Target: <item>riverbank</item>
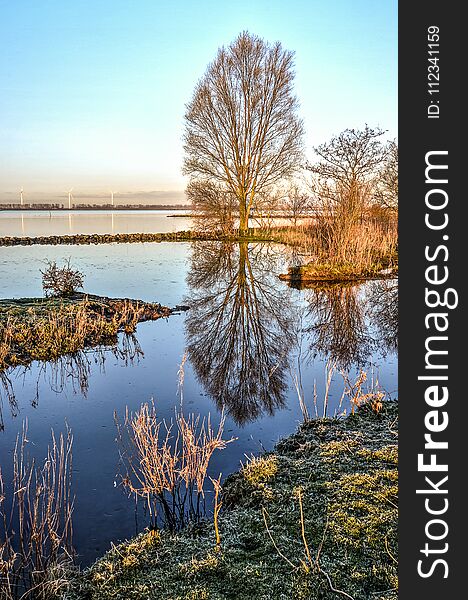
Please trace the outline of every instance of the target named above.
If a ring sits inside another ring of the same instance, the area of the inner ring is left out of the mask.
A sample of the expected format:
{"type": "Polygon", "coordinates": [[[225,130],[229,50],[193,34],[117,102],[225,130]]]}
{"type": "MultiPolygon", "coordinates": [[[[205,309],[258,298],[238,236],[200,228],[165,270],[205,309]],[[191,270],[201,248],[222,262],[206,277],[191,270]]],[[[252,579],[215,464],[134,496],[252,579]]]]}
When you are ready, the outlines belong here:
{"type": "Polygon", "coordinates": [[[70,581],[66,600],[124,600],[154,598],[164,600],[229,599],[250,600],[283,599],[333,600],[337,598],[394,600],[397,593],[397,402],[385,402],[378,414],[367,405],[345,419],[319,419],[302,424],[297,433],[279,442],[274,451],[252,460],[224,482],[223,501],[224,510],[219,517],[220,546],[216,545],[215,531],[212,522],[183,530],[175,535],[158,531],[145,532],[132,540],[116,546],[90,568],[70,581]]]}
{"type": "Polygon", "coordinates": [[[76,293],[71,297],[31,298],[0,300],[0,369],[20,365],[26,365],[35,360],[54,360],[66,354],[72,354],[87,347],[116,343],[118,332],[132,333],[139,322],[167,317],[179,310],[183,310],[187,307],[168,308],[158,303],[150,303],[132,299],[103,297],[90,294],[76,293]]]}

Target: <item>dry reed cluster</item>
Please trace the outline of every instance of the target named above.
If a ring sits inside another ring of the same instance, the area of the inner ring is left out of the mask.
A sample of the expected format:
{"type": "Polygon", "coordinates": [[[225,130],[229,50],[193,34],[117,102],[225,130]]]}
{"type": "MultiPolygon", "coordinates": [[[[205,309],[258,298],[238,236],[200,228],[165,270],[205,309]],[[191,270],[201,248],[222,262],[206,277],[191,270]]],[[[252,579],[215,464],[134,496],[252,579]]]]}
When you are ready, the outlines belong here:
{"type": "MultiPolygon", "coordinates": [[[[357,409],[363,406],[370,408],[375,413],[379,413],[382,409],[386,394],[381,388],[378,380],[373,377],[369,378],[367,372],[361,369],[354,379],[351,378],[349,372],[343,369],[338,369],[336,361],[328,360],[325,366],[325,388],[321,407],[319,407],[315,380],[313,388],[313,405],[315,418],[328,418],[328,414],[331,386],[335,374],[339,373],[343,381],[343,389],[336,412],[347,413],[343,405],[348,402],[353,415],[357,409]]],[[[291,372],[293,381],[297,394],[302,416],[304,422],[310,422],[312,419],[302,383],[300,371],[291,372]]]]}
{"type": "Polygon", "coordinates": [[[280,242],[297,247],[305,254],[313,257],[315,262],[333,268],[347,269],[356,274],[370,274],[386,268],[392,268],[397,266],[397,220],[393,216],[360,218],[348,223],[346,219],[336,216],[317,216],[293,227],[273,228],[271,232],[275,239],[280,242]]]}
{"type": "Polygon", "coordinates": [[[73,437],[69,429],[57,439],[52,431],[52,441],[43,464],[39,465],[28,459],[26,448],[29,440],[26,423],[18,436],[13,454],[13,477],[11,492],[7,496],[4,475],[0,469],[0,596],[1,600],[36,599],[45,600],[57,596],[68,584],[67,572],[71,567],[73,559],[72,538],[72,523],[73,501],[71,494],[72,452],[73,437]]]}
{"type": "Polygon", "coordinates": [[[217,429],[213,428],[210,418],[202,419],[192,414],[187,417],[181,411],[177,411],[173,420],[169,423],[158,420],[154,404],[144,403],[136,413],[126,412],[124,423],[120,424],[116,414],[115,419],[118,432],[118,441],[121,449],[122,483],[129,493],[145,500],[152,520],[153,528],[162,523],[172,531],[180,529],[190,521],[198,521],[205,515],[204,486],[210,461],[214,452],[225,448],[233,439],[226,440],[222,437],[225,420],[223,416],[217,429]]]}

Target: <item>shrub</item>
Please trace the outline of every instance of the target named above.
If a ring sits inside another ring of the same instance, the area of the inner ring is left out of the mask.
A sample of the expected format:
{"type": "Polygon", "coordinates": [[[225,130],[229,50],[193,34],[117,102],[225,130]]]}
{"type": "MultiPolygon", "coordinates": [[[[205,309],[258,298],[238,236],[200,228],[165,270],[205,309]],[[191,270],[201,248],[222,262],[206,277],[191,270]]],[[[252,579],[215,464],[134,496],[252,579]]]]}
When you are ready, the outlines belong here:
{"type": "Polygon", "coordinates": [[[73,295],[79,289],[83,289],[84,275],[78,270],[71,268],[69,260],[60,268],[55,261],[48,261],[46,270],[41,271],[42,277],[42,286],[46,297],[54,296],[61,297],[73,295]]]}

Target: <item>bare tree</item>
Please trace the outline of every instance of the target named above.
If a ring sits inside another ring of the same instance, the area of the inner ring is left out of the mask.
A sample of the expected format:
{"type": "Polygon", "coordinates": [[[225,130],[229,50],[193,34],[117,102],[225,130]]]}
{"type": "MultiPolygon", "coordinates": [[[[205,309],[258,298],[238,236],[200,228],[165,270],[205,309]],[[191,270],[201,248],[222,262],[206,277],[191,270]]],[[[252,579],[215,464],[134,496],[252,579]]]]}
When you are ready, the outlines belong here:
{"type": "Polygon", "coordinates": [[[196,87],[193,96],[186,109],[184,142],[185,156],[183,172],[195,180],[200,180],[221,186],[236,197],[239,209],[239,231],[244,235],[248,229],[249,218],[256,194],[265,192],[296,171],[301,164],[303,145],[303,122],[297,117],[298,101],[293,92],[294,73],[293,53],[283,49],[280,43],[269,44],[260,38],[247,32],[242,32],[228,48],[222,47],[196,87]]]}
{"type": "Polygon", "coordinates": [[[332,256],[343,258],[350,256],[350,249],[359,233],[357,228],[368,211],[374,199],[379,173],[387,158],[388,148],[380,139],[385,132],[378,128],[372,129],[367,124],[363,130],[347,129],[327,142],[314,149],[318,160],[307,167],[313,174],[311,186],[317,206],[316,214],[317,226],[321,228],[323,238],[326,242],[326,248],[332,256]]]}
{"type": "Polygon", "coordinates": [[[378,170],[382,165],[386,157],[388,150],[380,139],[385,132],[379,128],[372,129],[366,124],[364,130],[347,129],[332,138],[329,142],[322,144],[314,149],[318,159],[316,163],[307,167],[320,178],[323,183],[328,182],[330,194],[334,189],[338,185],[350,190],[357,184],[363,184],[375,178],[378,170]]]}
{"type": "Polygon", "coordinates": [[[398,146],[395,139],[387,143],[387,149],[386,158],[379,173],[376,196],[376,199],[380,206],[395,211],[398,207],[398,146]]]}
{"type": "Polygon", "coordinates": [[[300,188],[297,184],[292,184],[287,191],[283,201],[283,205],[290,219],[296,227],[298,218],[303,217],[310,213],[311,205],[310,196],[302,190],[300,188]]]}
{"type": "Polygon", "coordinates": [[[370,200],[379,171],[385,162],[388,150],[380,139],[385,132],[379,128],[374,129],[365,124],[364,130],[347,129],[332,138],[329,142],[322,144],[314,149],[318,159],[314,164],[308,165],[308,169],[314,174],[313,186],[317,199],[322,206],[336,213],[341,210],[351,216],[362,211],[363,205],[370,200]]]}

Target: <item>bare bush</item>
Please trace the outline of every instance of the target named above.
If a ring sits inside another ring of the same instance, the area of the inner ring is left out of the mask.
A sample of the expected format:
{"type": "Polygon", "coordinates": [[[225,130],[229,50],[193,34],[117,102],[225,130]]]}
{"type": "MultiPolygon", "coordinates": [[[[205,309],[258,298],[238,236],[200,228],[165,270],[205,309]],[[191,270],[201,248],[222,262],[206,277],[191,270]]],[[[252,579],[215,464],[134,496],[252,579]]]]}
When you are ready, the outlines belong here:
{"type": "Polygon", "coordinates": [[[379,172],[377,187],[375,198],[379,205],[386,209],[394,211],[398,210],[398,145],[394,139],[387,144],[387,151],[385,160],[379,172]]]}
{"type": "Polygon", "coordinates": [[[384,131],[366,126],[363,130],[348,129],[316,148],[317,161],[307,167],[313,173],[310,185],[314,196],[315,208],[314,220],[315,220],[314,233],[320,258],[336,263],[355,263],[370,264],[382,256],[380,245],[388,249],[384,254],[391,254],[395,248],[396,240],[396,220],[388,218],[382,219],[376,218],[375,208],[384,202],[383,196],[388,199],[392,192],[387,186],[397,185],[396,170],[391,168],[392,145],[383,143],[380,139],[384,131]],[[384,186],[384,171],[388,176],[384,186]]]}
{"type": "Polygon", "coordinates": [[[206,420],[192,414],[186,417],[181,412],[176,412],[175,419],[168,423],[158,420],[154,404],[144,403],[136,413],[126,412],[124,424],[120,424],[115,413],[115,419],[121,451],[122,469],[122,483],[129,492],[145,500],[154,526],[161,522],[173,531],[183,527],[188,521],[198,521],[204,514],[204,485],[210,461],[215,450],[225,448],[232,440],[223,440],[224,417],[222,417],[217,430],[212,427],[209,415],[206,420]]]}
{"type": "Polygon", "coordinates": [[[234,226],[234,213],[237,205],[235,196],[230,192],[225,190],[218,184],[204,180],[205,181],[198,181],[192,180],[188,185],[186,191],[186,195],[192,206],[195,219],[195,227],[203,231],[209,231],[218,232],[227,235],[233,232],[234,226]]]}
{"type": "Polygon", "coordinates": [[[73,563],[72,525],[73,499],[71,495],[72,451],[73,436],[68,428],[65,436],[61,434],[58,441],[52,431],[52,442],[44,462],[39,466],[27,457],[28,432],[26,423],[18,436],[13,455],[13,478],[11,494],[7,493],[3,474],[0,470],[0,599],[15,600],[19,598],[34,598],[45,600],[54,597],[68,585],[65,575],[73,563]]]}
{"type": "Polygon", "coordinates": [[[69,258],[62,267],[59,267],[55,261],[48,261],[46,270],[41,271],[42,277],[42,286],[46,297],[53,296],[61,297],[70,296],[77,292],[78,290],[83,288],[84,280],[84,275],[78,270],[71,268],[69,258]]]}
{"type": "Polygon", "coordinates": [[[284,197],[283,204],[284,209],[292,223],[296,226],[298,219],[311,214],[311,200],[309,194],[305,193],[298,185],[292,184],[288,189],[284,197]]]}

